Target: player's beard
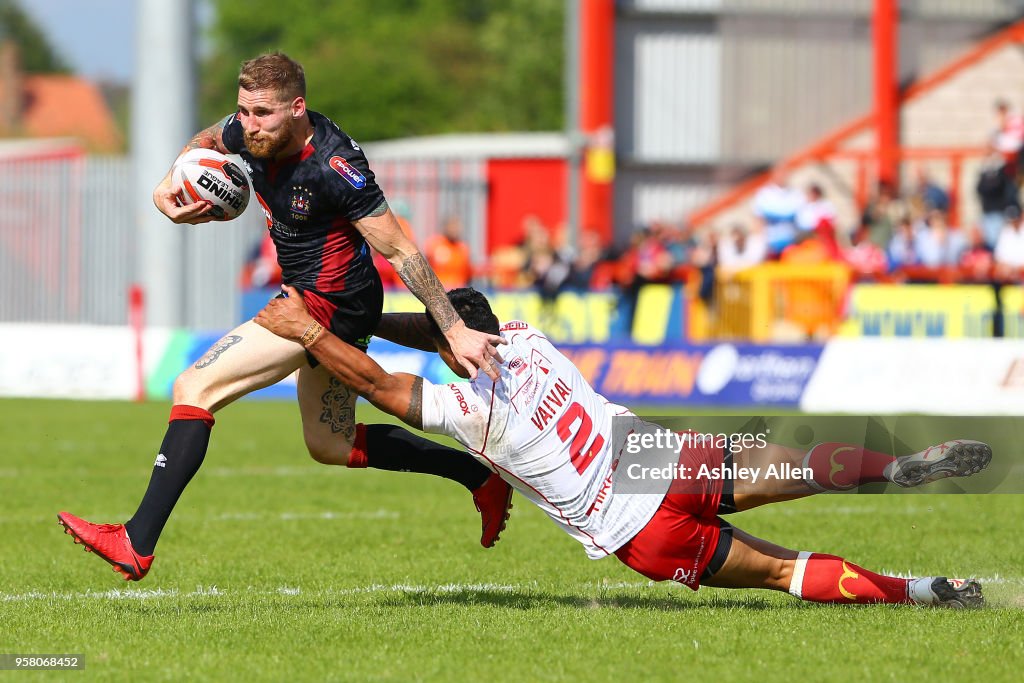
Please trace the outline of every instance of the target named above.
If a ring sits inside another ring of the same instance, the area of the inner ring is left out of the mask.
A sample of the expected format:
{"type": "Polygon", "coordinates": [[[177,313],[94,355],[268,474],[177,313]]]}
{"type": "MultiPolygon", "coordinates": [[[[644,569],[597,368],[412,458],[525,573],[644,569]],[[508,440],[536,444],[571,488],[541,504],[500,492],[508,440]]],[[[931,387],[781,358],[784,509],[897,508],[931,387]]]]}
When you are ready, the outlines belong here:
{"type": "Polygon", "coordinates": [[[275,133],[269,134],[265,132],[255,135],[247,131],[244,132],[244,141],[247,149],[255,158],[269,159],[274,157],[289,145],[295,123],[294,119],[288,118],[275,133]]]}

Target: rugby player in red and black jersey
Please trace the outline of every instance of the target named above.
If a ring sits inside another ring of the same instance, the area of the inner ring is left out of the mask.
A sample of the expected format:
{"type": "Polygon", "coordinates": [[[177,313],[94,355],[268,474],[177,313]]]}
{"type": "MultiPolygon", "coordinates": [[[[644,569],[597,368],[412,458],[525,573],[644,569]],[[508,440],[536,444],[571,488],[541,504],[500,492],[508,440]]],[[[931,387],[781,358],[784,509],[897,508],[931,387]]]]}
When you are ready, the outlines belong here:
{"type": "MultiPolygon", "coordinates": [[[[372,263],[371,246],[387,258],[408,288],[427,306],[462,366],[475,377],[479,368],[496,380],[501,337],[469,329],[453,309],[438,278],[416,246],[406,237],[389,208],[360,147],[330,119],[306,108],[304,71],[299,63],[277,52],[246,61],[240,69],[237,112],[194,136],[184,150],[208,148],[241,155],[276,246],[283,278],[302,292],[314,319],[309,334],[326,329],[364,351],[381,315],[383,294],[380,278],[372,263]]],[[[276,336],[250,320],[230,332],[175,380],[169,425],[153,468],[150,483],[136,514],[124,524],[93,524],[64,511],[57,517],[68,532],[130,580],[139,580],[148,572],[157,540],[177,500],[204,459],[216,411],[252,391],[276,383],[297,370],[297,390],[306,447],[319,463],[430,473],[452,479],[468,487],[483,518],[482,545],[491,547],[504,525],[511,496],[511,487],[467,454],[453,451],[446,457],[431,457],[442,447],[389,425],[373,425],[359,430],[360,446],[353,456],[355,393],[327,373],[301,344],[276,336]]],[[[157,208],[175,223],[200,224],[214,219],[205,201],[179,206],[170,171],[152,194],[157,208]]]]}

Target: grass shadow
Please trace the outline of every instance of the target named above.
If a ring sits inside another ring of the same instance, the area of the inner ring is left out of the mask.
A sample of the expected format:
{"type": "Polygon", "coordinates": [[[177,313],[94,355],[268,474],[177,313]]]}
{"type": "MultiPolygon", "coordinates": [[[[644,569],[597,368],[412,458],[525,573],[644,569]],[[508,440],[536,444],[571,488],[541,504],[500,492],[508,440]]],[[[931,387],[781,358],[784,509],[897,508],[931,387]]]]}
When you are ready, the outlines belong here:
{"type": "Polygon", "coordinates": [[[422,607],[452,605],[479,605],[506,609],[529,610],[558,606],[579,609],[619,609],[668,612],[707,609],[730,609],[750,611],[762,611],[780,608],[779,604],[760,598],[731,598],[715,596],[709,600],[697,600],[685,595],[676,597],[657,595],[646,596],[622,595],[601,595],[587,596],[560,594],[547,591],[516,592],[486,589],[466,589],[435,591],[395,592],[386,594],[377,604],[395,607],[422,607]]]}

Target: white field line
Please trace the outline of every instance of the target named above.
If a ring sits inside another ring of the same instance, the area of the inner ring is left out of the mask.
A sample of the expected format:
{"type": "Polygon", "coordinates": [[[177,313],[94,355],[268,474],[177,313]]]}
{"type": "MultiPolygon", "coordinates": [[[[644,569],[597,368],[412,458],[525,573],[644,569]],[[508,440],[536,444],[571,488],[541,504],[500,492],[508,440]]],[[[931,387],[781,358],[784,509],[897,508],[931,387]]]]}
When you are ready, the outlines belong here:
{"type": "MultiPolygon", "coordinates": [[[[173,597],[222,597],[230,595],[284,595],[293,596],[302,594],[302,588],[294,586],[280,586],[271,590],[259,590],[253,589],[229,591],[212,586],[207,587],[199,586],[194,591],[184,592],[174,589],[110,589],[105,591],[61,592],[30,591],[22,593],[0,593],[0,602],[52,601],[59,600],[63,601],[96,599],[105,600],[143,600],[173,597]]],[[[402,583],[389,585],[375,584],[345,589],[317,589],[314,594],[328,596],[385,593],[427,594],[481,591],[509,593],[526,592],[536,588],[536,584],[456,583],[428,585],[402,583]]]]}
{"type": "Polygon", "coordinates": [[[370,511],[361,511],[341,512],[333,511],[311,512],[293,512],[269,513],[247,512],[225,513],[204,519],[212,521],[265,521],[271,519],[283,521],[328,520],[364,520],[387,519],[398,519],[401,515],[397,511],[385,509],[378,509],[370,511]]]}
{"type": "MultiPolygon", "coordinates": [[[[330,470],[322,466],[311,466],[290,466],[210,467],[202,469],[203,476],[208,476],[226,478],[249,477],[289,477],[324,476],[330,470]]],[[[21,469],[9,468],[0,468],[0,478],[16,478],[38,476],[42,472],[37,468],[27,466],[21,469]]]]}
{"type": "MultiPolygon", "coordinates": [[[[277,513],[248,511],[244,512],[227,512],[212,516],[191,515],[187,513],[176,515],[175,519],[186,521],[219,522],[255,522],[282,521],[289,522],[315,520],[393,520],[401,518],[399,511],[382,508],[374,510],[346,511],[312,511],[296,512],[288,511],[277,513]]],[[[0,524],[21,524],[39,522],[39,516],[19,515],[1,515],[0,524]]],[[[115,514],[105,515],[96,515],[92,518],[99,520],[127,519],[129,513],[122,511],[115,514]]],[[[56,526],[56,514],[51,518],[56,526]]]]}
{"type": "MultiPolygon", "coordinates": [[[[63,601],[94,600],[142,600],[183,597],[220,598],[230,596],[271,596],[276,595],[295,596],[303,594],[303,588],[296,586],[281,586],[271,589],[226,590],[211,586],[199,586],[194,591],[183,592],[176,589],[110,589],[105,591],[59,592],[30,591],[22,593],[0,593],[0,602],[63,601]]],[[[511,594],[522,593],[528,595],[538,587],[536,582],[517,584],[481,583],[413,584],[372,584],[365,586],[342,589],[316,589],[312,594],[322,596],[337,596],[382,593],[417,594],[427,595],[440,594],[454,594],[466,592],[494,592],[511,594]]],[[[653,586],[653,582],[639,581],[635,582],[595,583],[578,584],[580,589],[644,589],[653,586]]],[[[996,575],[989,577],[976,577],[984,585],[1007,585],[1024,586],[1024,577],[1007,577],[996,575]]]]}

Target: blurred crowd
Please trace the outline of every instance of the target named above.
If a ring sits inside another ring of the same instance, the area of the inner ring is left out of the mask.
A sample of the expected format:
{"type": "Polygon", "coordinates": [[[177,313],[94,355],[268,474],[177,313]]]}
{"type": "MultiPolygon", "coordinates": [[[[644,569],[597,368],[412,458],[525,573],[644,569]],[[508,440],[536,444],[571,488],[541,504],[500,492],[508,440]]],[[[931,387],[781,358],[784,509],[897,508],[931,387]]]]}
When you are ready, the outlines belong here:
{"type": "MultiPolygon", "coordinates": [[[[713,273],[732,273],[769,261],[800,263],[845,263],[860,281],[1018,282],[1024,272],[1024,220],[1021,213],[1020,188],[1024,175],[1024,118],[1003,100],[995,104],[996,123],[988,139],[988,153],[980,168],[974,189],[982,212],[978,222],[960,226],[952,214],[949,190],[935,181],[924,164],[917,167],[907,188],[880,182],[856,223],[844,225],[822,186],[814,183],[796,187],[778,172],[752,199],[753,222],[694,228],[683,223],[654,222],[636,229],[625,248],[612,250],[594,230],[583,229],[571,246],[564,226],[545,225],[536,215],[524,217],[519,241],[495,249],[486,263],[474,263],[458,217],[448,217],[432,237],[420,247],[447,288],[474,283],[500,289],[533,289],[551,301],[563,290],[604,290],[615,286],[632,299],[643,284],[682,282],[697,277],[705,290],[711,286],[713,273]]],[[[276,285],[281,279],[271,241],[267,238],[249,262],[243,278],[248,286],[276,285]]],[[[401,287],[400,280],[383,257],[374,255],[386,287],[401,287]]],[[[412,236],[407,211],[395,210],[404,229],[412,236]]]]}

